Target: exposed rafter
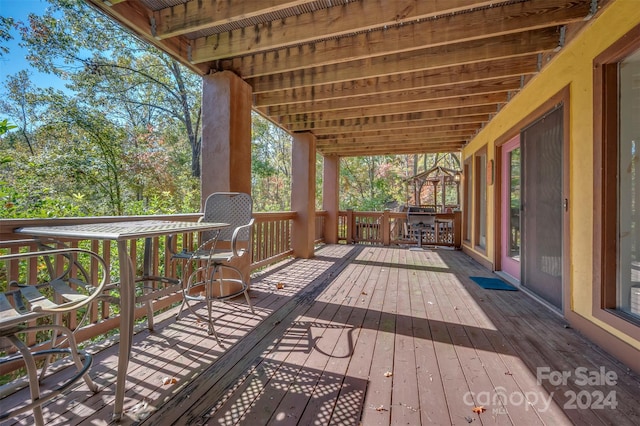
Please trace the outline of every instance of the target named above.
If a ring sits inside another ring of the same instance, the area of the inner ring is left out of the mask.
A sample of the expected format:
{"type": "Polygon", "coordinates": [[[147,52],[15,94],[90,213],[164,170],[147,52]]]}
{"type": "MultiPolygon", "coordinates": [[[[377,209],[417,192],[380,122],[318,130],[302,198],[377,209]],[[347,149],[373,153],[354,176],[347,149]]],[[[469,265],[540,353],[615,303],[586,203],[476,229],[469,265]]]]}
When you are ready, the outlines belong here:
{"type": "Polygon", "coordinates": [[[235,72],[253,88],[255,110],[290,132],[313,132],[317,138],[317,150],[326,155],[366,155],[457,151],[477,133],[572,37],[594,12],[591,0],[450,0],[442,1],[390,0],[150,0],[120,1],[86,0],[202,75],[223,70],[235,72]]]}

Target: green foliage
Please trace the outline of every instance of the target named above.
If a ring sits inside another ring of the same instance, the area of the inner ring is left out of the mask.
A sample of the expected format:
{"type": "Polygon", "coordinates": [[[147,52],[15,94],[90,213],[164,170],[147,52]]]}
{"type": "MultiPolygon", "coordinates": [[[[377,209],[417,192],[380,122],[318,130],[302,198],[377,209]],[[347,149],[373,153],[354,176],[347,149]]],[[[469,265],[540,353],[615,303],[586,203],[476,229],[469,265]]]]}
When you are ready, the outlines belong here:
{"type": "Polygon", "coordinates": [[[291,136],[282,130],[274,126],[260,115],[253,113],[252,120],[252,194],[254,201],[254,211],[285,211],[290,210],[291,162],[291,146],[292,140],[291,136]]]}
{"type": "MultiPolygon", "coordinates": [[[[201,78],[154,48],[131,36],[118,25],[92,9],[83,0],[49,0],[51,7],[41,16],[31,15],[25,24],[0,19],[0,42],[10,36],[8,30],[14,26],[20,29],[21,44],[29,50],[28,59],[37,70],[59,76],[67,82],[68,91],[38,88],[28,71],[22,71],[4,81],[0,108],[8,118],[0,122],[0,212],[3,218],[164,214],[196,212],[200,207],[201,78]]],[[[340,174],[340,209],[380,210],[406,204],[414,193],[406,184],[407,178],[436,164],[459,169],[459,159],[454,156],[430,154],[421,156],[401,156],[342,158],[340,174]]],[[[256,113],[252,116],[252,191],[255,211],[286,211],[291,209],[291,136],[256,113]]],[[[322,208],[322,157],[318,155],[316,165],[316,208],[322,208]]]]}
{"type": "MultiPolygon", "coordinates": [[[[0,42],[5,42],[10,40],[13,38],[10,32],[11,28],[15,25],[13,18],[0,16],[0,42]]],[[[9,47],[0,44],[0,58],[4,55],[9,53],[9,47]]]]}
{"type": "Polygon", "coordinates": [[[0,205],[3,217],[40,217],[169,213],[198,211],[199,207],[200,95],[201,79],[158,51],[126,33],[123,29],[79,0],[51,0],[51,6],[43,16],[30,15],[27,23],[15,23],[20,30],[23,46],[28,48],[30,62],[36,68],[67,80],[70,91],[63,92],[34,86],[29,72],[23,71],[6,79],[0,109],[17,125],[10,127],[0,121],[0,205]]]}
{"type": "Polygon", "coordinates": [[[8,131],[17,127],[17,126],[9,124],[8,119],[3,119],[5,120],[0,120],[0,135],[2,135],[6,133],[8,131]]]}

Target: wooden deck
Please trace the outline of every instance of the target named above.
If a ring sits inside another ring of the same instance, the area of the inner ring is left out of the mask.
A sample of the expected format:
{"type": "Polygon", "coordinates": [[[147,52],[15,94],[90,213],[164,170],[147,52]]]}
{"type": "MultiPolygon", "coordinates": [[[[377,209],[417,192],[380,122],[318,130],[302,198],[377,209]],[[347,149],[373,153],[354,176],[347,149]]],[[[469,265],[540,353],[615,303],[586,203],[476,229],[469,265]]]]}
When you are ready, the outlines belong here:
{"type": "MultiPolygon", "coordinates": [[[[566,326],[564,320],[521,291],[483,290],[468,277],[493,275],[461,252],[442,249],[418,251],[396,248],[344,245],[321,247],[314,259],[284,261],[253,280],[252,298],[257,314],[252,315],[242,300],[221,306],[217,329],[226,348],[219,347],[192,315],[175,322],[172,311],[158,319],[155,332],[141,331],[135,338],[127,388],[125,424],[163,425],[176,424],[398,425],[501,424],[530,425],[594,424],[640,425],[640,378],[566,326]],[[564,380],[552,381],[561,374],[571,374],[564,380]],[[163,384],[164,378],[175,379],[175,383],[163,384]],[[487,411],[473,413],[479,405],[487,411]]],[[[64,397],[44,406],[47,424],[109,424],[113,397],[117,344],[98,351],[91,374],[104,389],[93,396],[83,383],[64,397]]],[[[16,421],[4,424],[31,424],[30,415],[16,421]]]]}

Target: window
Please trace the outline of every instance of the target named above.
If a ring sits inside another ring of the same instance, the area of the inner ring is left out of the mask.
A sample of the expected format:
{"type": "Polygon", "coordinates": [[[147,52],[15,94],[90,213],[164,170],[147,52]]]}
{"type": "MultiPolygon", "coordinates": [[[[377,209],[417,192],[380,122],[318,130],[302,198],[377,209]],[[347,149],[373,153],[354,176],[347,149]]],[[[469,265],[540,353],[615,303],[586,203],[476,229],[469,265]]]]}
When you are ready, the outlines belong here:
{"type": "Polygon", "coordinates": [[[618,107],[619,121],[618,186],[619,190],[618,211],[618,229],[617,233],[618,247],[617,295],[616,308],[640,318],[640,168],[638,164],[640,160],[640,106],[640,48],[619,63],[618,69],[619,87],[619,98],[618,107]]]}
{"type": "Polygon", "coordinates": [[[596,169],[600,163],[603,172],[596,174],[594,190],[597,212],[594,218],[596,226],[594,255],[597,262],[594,271],[594,315],[635,335],[640,334],[636,327],[630,328],[631,324],[640,325],[640,112],[640,25],[594,60],[594,92],[595,96],[594,115],[594,134],[596,169]]]}
{"type": "Polygon", "coordinates": [[[487,159],[486,148],[474,155],[475,159],[474,169],[475,169],[475,216],[476,223],[475,232],[475,238],[474,242],[477,248],[484,250],[486,249],[486,238],[487,216],[486,218],[487,202],[486,198],[487,190],[487,159]]]}
{"type": "Polygon", "coordinates": [[[464,241],[470,243],[471,243],[472,215],[472,189],[473,185],[472,170],[472,165],[471,158],[470,158],[466,160],[465,159],[463,175],[465,179],[464,192],[464,231],[464,241]]]}

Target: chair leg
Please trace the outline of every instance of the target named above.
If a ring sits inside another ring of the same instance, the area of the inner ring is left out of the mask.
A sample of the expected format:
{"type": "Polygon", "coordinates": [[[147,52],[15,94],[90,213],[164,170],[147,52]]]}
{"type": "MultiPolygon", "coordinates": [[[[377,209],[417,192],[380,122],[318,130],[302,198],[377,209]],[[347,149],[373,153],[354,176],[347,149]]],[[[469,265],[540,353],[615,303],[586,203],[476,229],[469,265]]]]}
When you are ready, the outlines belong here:
{"type": "Polygon", "coordinates": [[[252,313],[255,314],[255,312],[249,297],[248,290],[245,289],[244,294],[248,304],[252,313]]]}
{"type": "MultiPolygon", "coordinates": [[[[19,339],[13,336],[8,336],[10,340],[20,352],[23,358],[27,372],[27,374],[29,381],[30,394],[31,398],[34,403],[40,399],[40,390],[37,369],[35,361],[28,347],[19,339]]],[[[36,426],[44,426],[44,422],[42,409],[40,405],[33,406],[33,415],[36,426]]]]}
{"type": "MultiPolygon", "coordinates": [[[[77,368],[79,372],[85,367],[82,361],[78,352],[77,344],[74,337],[73,332],[65,326],[57,325],[51,325],[48,327],[56,328],[60,329],[67,337],[70,353],[77,368]]],[[[90,377],[88,372],[82,376],[85,382],[91,391],[95,393],[99,392],[99,387],[95,383],[90,377]]]]}
{"type": "Polygon", "coordinates": [[[207,299],[208,315],[208,333],[209,335],[213,335],[216,340],[217,343],[222,347],[224,347],[215,329],[214,321],[212,315],[213,308],[212,306],[215,300],[211,299],[207,299]]]}
{"type": "MultiPolygon", "coordinates": [[[[52,361],[53,355],[46,357],[43,365],[41,369],[39,380],[40,382],[44,379],[47,370],[52,361]]],[[[56,348],[56,342],[59,334],[54,331],[56,330],[52,330],[51,341],[51,346],[56,348]]],[[[54,324],[62,324],[62,315],[63,314],[59,313],[54,315],[54,324]]],[[[47,329],[44,326],[43,329],[47,329]]]]}
{"type": "Polygon", "coordinates": [[[184,289],[183,291],[183,298],[179,311],[176,316],[176,320],[180,320],[180,316],[185,306],[186,302],[186,293],[184,289]]]}

